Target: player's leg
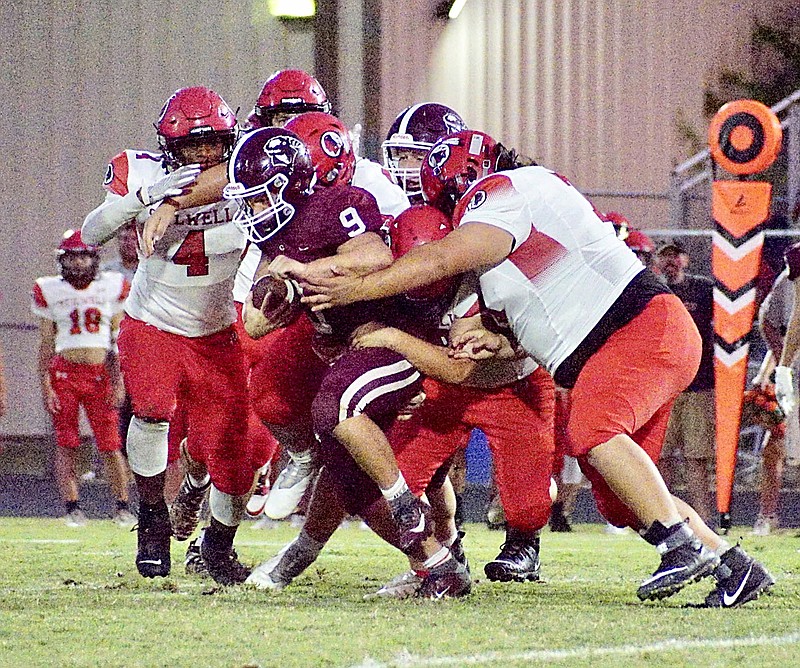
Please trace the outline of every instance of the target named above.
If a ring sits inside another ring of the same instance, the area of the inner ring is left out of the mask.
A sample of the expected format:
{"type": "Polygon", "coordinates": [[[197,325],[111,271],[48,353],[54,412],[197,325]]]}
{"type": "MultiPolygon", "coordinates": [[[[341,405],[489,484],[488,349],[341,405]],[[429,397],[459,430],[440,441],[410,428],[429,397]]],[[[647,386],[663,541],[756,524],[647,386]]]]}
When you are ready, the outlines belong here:
{"type": "Polygon", "coordinates": [[[112,403],[112,391],[109,377],[105,366],[98,366],[82,384],[81,401],[94,436],[97,448],[103,463],[104,470],[109,480],[115,503],[113,516],[114,522],[120,526],[129,527],[135,525],[136,519],[129,509],[128,482],[130,475],[127,463],[122,453],[122,442],[119,432],[119,411],[112,403]]]}
{"type": "Polygon", "coordinates": [[[56,356],[50,363],[50,377],[51,385],[59,400],[60,409],[52,417],[56,443],[54,462],[54,473],[61,498],[65,506],[65,521],[68,526],[84,526],[87,518],[79,506],[79,492],[78,481],[75,469],[78,449],[80,446],[79,419],[79,396],[74,381],[79,370],[79,365],[71,364],[56,356]]]}
{"type": "Polygon", "coordinates": [[[261,339],[261,359],[250,371],[251,404],[254,411],[288,454],[288,462],[272,485],[264,505],[264,514],[271,519],[283,519],[295,511],[317,472],[318,467],[315,458],[315,441],[311,419],[311,405],[327,366],[314,352],[311,346],[314,330],[310,320],[303,316],[290,325],[261,339]]]}
{"type": "Polygon", "coordinates": [[[136,483],[139,501],[137,568],[144,577],[163,577],[169,574],[171,567],[170,546],[171,528],[164,494],[168,456],[168,438],[169,422],[175,408],[176,397],[183,371],[183,338],[159,330],[140,321],[125,317],[122,322],[118,342],[120,364],[126,388],[131,397],[134,415],[129,426],[127,437],[128,460],[136,483]]]}
{"type": "Polygon", "coordinates": [[[251,570],[241,564],[233,548],[234,537],[244,515],[246,505],[258,466],[246,435],[248,402],[247,381],[240,344],[232,328],[191,342],[191,350],[186,359],[188,379],[188,432],[187,441],[190,453],[196,461],[203,461],[207,468],[211,484],[209,504],[211,519],[201,542],[201,556],[209,574],[218,584],[227,585],[244,582],[251,570]],[[197,456],[191,449],[196,448],[197,456]]]}
{"type": "Polygon", "coordinates": [[[496,480],[506,517],[506,538],[499,555],[485,566],[485,573],[491,581],[533,581],[539,579],[540,549],[539,531],[547,522],[550,512],[551,501],[550,492],[554,451],[554,418],[555,388],[552,379],[543,369],[539,369],[532,376],[512,387],[477,398],[467,414],[475,425],[486,433],[493,456],[496,480]],[[504,420],[495,420],[497,414],[504,415],[504,420]]]}
{"type": "Polygon", "coordinates": [[[706,550],[680,514],[655,465],[659,452],[647,453],[631,436],[658,415],[653,427],[658,431],[658,450],[662,444],[669,408],[674,399],[693,378],[700,358],[700,338],[690,316],[678,299],[671,295],[659,295],[632,321],[614,333],[583,367],[571,395],[572,407],[569,424],[570,454],[582,457],[594,475],[593,486],[600,478],[627,513],[624,517],[605,516],[616,526],[628,525],[638,530],[646,540],[657,547],[661,557],[661,565],[637,592],[641,598],[659,598],[670,595],[689,583],[711,573],[719,559],[706,550]]]}

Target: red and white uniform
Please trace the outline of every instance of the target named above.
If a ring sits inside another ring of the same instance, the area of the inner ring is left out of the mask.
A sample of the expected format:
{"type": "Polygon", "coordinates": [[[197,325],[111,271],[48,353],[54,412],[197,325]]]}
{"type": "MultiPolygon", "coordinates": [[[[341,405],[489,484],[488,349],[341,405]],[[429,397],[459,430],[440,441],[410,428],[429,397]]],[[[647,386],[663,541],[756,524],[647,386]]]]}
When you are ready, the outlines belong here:
{"type": "Polygon", "coordinates": [[[102,271],[95,280],[82,290],[77,289],[60,276],[50,276],[37,279],[33,288],[32,313],[38,317],[55,322],[56,329],[55,355],[50,362],[50,377],[51,385],[59,400],[60,409],[53,417],[57,444],[61,447],[80,447],[79,407],[83,405],[100,451],[113,451],[122,448],[118,428],[119,414],[111,402],[112,391],[108,370],[105,364],[81,364],[67,361],[59,354],[70,349],[97,348],[109,351],[113,349],[111,322],[121,312],[129,290],[129,284],[120,273],[102,271]]]}
{"type": "MultiPolygon", "coordinates": [[[[546,525],[550,512],[549,490],[553,459],[554,384],[551,377],[530,358],[483,362],[480,367],[481,373],[472,377],[469,384],[453,385],[426,378],[423,384],[426,398],[422,406],[413,412],[408,420],[395,422],[388,435],[397,457],[398,464],[411,490],[418,495],[424,492],[437,470],[467,444],[472,430],[478,428],[486,434],[493,456],[495,477],[509,526],[522,531],[533,531],[546,525]]],[[[465,281],[451,307],[442,319],[442,331],[447,332],[455,320],[468,314],[478,301],[472,285],[465,281]]]]}
{"type": "Polygon", "coordinates": [[[508,231],[514,238],[512,253],[499,265],[479,274],[481,289],[488,308],[504,312],[518,342],[560,382],[559,368],[574,367],[571,413],[568,425],[570,454],[578,456],[587,477],[591,480],[600,510],[612,523],[637,527],[635,517],[585,461],[588,451],[619,434],[629,434],[656,462],[659,457],[671,403],[693,378],[700,360],[700,337],[688,313],[677,297],[658,287],[629,248],[615,237],[612,225],[599,219],[590,203],[562,177],[543,167],[533,166],[490,175],[474,183],[457,207],[453,224],[460,226],[482,222],[508,231]],[[584,360],[574,358],[594,340],[584,360]]]}
{"type": "MultiPolygon", "coordinates": [[[[234,277],[245,245],[245,236],[231,223],[236,204],[225,201],[179,211],[150,258],[140,256],[119,338],[120,364],[136,417],[149,421],[172,422],[179,396],[182,428],[170,430],[171,455],[175,457],[175,445],[185,434],[191,457],[207,464],[213,483],[222,492],[241,496],[250,489],[254,468],[245,442],[247,397],[243,355],[233,324],[237,316],[232,297],[234,277]]],[[[160,154],[128,150],[112,159],[104,184],[108,192],[104,204],[87,217],[81,232],[90,243],[107,239],[127,212],[134,212],[140,233],[144,223],[156,206],[143,207],[134,199],[139,188],[150,185],[166,174],[160,154]]]]}

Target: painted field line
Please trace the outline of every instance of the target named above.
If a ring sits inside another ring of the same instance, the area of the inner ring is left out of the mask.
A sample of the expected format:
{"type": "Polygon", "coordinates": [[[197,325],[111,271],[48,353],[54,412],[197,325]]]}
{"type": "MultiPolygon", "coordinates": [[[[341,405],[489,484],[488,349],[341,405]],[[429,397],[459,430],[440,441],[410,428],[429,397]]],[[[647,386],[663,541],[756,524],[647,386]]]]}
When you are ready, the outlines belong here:
{"type": "Polygon", "coordinates": [[[515,653],[491,652],[480,654],[456,656],[428,657],[417,656],[409,653],[403,654],[388,662],[381,662],[368,658],[350,668],[411,668],[431,666],[457,666],[490,664],[517,661],[537,661],[542,662],[614,656],[633,656],[646,653],[656,653],[697,649],[721,649],[749,647],[790,645],[800,643],[800,632],[781,636],[763,636],[736,638],[704,639],[691,640],[687,639],[671,639],[648,645],[636,646],[632,645],[597,647],[586,646],[557,650],[537,650],[515,653]]]}
{"type": "Polygon", "coordinates": [[[0,542],[17,543],[51,544],[76,544],[82,542],[78,539],[40,539],[18,538],[10,538],[0,537],[0,542]]]}

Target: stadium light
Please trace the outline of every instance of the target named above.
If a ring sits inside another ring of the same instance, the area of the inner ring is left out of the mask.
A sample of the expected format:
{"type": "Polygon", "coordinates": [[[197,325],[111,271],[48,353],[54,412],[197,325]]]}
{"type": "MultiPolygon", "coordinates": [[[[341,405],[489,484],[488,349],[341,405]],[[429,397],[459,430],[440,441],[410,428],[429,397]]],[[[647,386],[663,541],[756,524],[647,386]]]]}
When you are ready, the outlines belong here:
{"type": "Polygon", "coordinates": [[[268,3],[270,14],[274,17],[282,19],[304,19],[313,18],[316,14],[316,4],[315,0],[269,0],[268,3]]]}
{"type": "Polygon", "coordinates": [[[437,5],[435,14],[437,18],[444,19],[453,19],[457,18],[466,3],[466,0],[445,0],[437,5]]]}

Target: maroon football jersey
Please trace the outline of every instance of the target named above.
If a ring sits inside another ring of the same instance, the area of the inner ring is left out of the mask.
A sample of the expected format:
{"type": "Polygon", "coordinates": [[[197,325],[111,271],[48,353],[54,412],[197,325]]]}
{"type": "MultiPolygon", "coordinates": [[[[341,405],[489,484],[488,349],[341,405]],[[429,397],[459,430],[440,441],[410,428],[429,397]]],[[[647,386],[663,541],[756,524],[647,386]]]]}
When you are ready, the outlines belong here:
{"type": "MultiPolygon", "coordinates": [[[[316,189],[312,195],[296,206],[296,211],[290,222],[275,235],[258,246],[267,257],[273,258],[281,254],[304,263],[334,255],[339,247],[352,238],[366,232],[373,232],[383,236],[384,219],[373,196],[368,192],[358,187],[344,185],[316,189]]],[[[337,343],[344,343],[356,327],[367,322],[377,321],[392,325],[394,321],[393,299],[357,303],[313,314],[312,318],[319,333],[333,336],[337,343]]]]}

